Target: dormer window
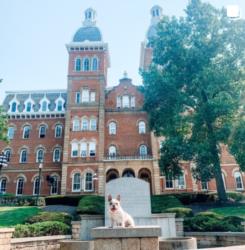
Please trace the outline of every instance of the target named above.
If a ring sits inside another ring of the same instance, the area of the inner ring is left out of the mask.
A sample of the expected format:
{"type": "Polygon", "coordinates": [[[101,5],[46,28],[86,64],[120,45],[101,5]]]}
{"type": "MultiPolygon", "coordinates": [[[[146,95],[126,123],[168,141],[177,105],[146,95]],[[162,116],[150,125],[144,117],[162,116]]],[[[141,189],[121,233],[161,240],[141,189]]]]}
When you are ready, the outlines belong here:
{"type": "Polygon", "coordinates": [[[26,112],[31,112],[31,106],[32,106],[31,102],[28,102],[26,105],[26,112]]]}
{"type": "Polygon", "coordinates": [[[122,99],[123,105],[121,105],[125,108],[129,108],[129,96],[128,95],[124,95],[122,99]]]}
{"type": "Polygon", "coordinates": [[[41,107],[42,111],[42,112],[46,112],[47,110],[47,103],[48,102],[44,101],[42,103],[42,109],[41,107]]]}
{"type": "Polygon", "coordinates": [[[11,112],[16,112],[17,106],[16,102],[13,102],[11,106],[11,112]]]}
{"type": "Polygon", "coordinates": [[[57,106],[57,111],[62,111],[63,105],[63,104],[61,100],[59,100],[57,106]]]}
{"type": "Polygon", "coordinates": [[[79,58],[78,57],[75,61],[75,71],[81,71],[81,59],[79,58]]]}

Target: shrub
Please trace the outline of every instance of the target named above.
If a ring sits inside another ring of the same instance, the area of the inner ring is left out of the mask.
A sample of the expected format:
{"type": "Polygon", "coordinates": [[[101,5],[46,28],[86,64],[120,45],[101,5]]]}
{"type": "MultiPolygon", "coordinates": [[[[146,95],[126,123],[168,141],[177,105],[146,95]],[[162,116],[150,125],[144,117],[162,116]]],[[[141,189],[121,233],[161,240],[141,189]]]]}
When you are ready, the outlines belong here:
{"type": "MultiPolygon", "coordinates": [[[[32,206],[36,205],[36,196],[16,196],[8,194],[6,195],[0,195],[0,203],[1,205],[10,206],[32,206]]],[[[45,205],[45,201],[43,197],[39,197],[38,202],[39,205],[45,205]]]]}
{"type": "Polygon", "coordinates": [[[216,198],[215,194],[199,193],[177,193],[179,194],[174,194],[175,197],[179,199],[181,203],[185,205],[189,205],[193,203],[194,203],[212,202],[216,200],[216,198]]]}
{"type": "Polygon", "coordinates": [[[77,212],[80,214],[104,214],[104,207],[105,201],[104,197],[92,195],[90,196],[84,196],[80,201],[77,208],[77,212]]]}
{"type": "Polygon", "coordinates": [[[192,218],[186,218],[184,222],[184,230],[187,231],[208,232],[225,232],[229,231],[234,232],[239,232],[243,231],[243,226],[242,228],[241,223],[242,219],[238,217],[234,216],[228,217],[223,217],[216,214],[212,212],[204,212],[196,215],[192,218]]]}
{"type": "Polygon", "coordinates": [[[174,207],[176,208],[169,208],[163,211],[163,212],[170,213],[176,213],[175,217],[178,218],[192,217],[193,215],[192,209],[190,208],[178,207],[174,207]]]}
{"type": "Polygon", "coordinates": [[[31,224],[20,225],[20,224],[15,227],[15,231],[13,235],[13,237],[17,238],[26,237],[34,237],[52,235],[60,235],[69,234],[70,232],[70,227],[67,225],[61,222],[55,221],[45,221],[47,222],[42,222],[31,224]]]}
{"type": "Polygon", "coordinates": [[[152,198],[151,199],[152,213],[161,213],[165,210],[169,208],[177,207],[181,207],[183,206],[181,203],[175,196],[171,195],[154,195],[150,197],[152,198]]]}
{"type": "Polygon", "coordinates": [[[48,221],[58,221],[66,224],[69,225],[71,224],[72,216],[66,213],[60,212],[42,212],[37,215],[33,216],[29,218],[24,222],[32,224],[34,223],[48,221]]]}
{"type": "Polygon", "coordinates": [[[84,197],[86,196],[82,195],[84,196],[80,195],[74,196],[73,195],[67,196],[58,195],[56,196],[45,197],[46,205],[65,205],[74,206],[78,206],[80,200],[84,197]]]}
{"type": "Polygon", "coordinates": [[[241,201],[245,199],[245,197],[242,193],[234,192],[227,192],[227,194],[228,198],[234,200],[236,202],[237,202],[241,201]]]}

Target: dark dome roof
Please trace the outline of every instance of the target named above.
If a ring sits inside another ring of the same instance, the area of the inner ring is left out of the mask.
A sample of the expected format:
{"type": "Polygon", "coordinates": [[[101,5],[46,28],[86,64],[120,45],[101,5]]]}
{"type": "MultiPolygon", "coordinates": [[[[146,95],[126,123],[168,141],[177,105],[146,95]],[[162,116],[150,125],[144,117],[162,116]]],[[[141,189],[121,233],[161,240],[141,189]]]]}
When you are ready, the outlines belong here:
{"type": "Polygon", "coordinates": [[[73,38],[73,42],[82,42],[87,40],[90,41],[102,41],[102,36],[100,30],[95,26],[90,26],[86,27],[82,27],[78,29],[73,38]]]}

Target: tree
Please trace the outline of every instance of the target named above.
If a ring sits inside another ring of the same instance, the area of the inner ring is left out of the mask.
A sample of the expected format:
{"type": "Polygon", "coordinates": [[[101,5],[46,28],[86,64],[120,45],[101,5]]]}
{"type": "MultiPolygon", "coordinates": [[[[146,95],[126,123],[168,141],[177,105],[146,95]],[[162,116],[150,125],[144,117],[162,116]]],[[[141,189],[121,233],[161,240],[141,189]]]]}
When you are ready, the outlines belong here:
{"type": "MultiPolygon", "coordinates": [[[[7,117],[3,110],[1,106],[0,107],[0,141],[7,141],[7,117]]],[[[2,79],[0,79],[0,84],[2,81],[2,79]]]]}
{"type": "Polygon", "coordinates": [[[164,136],[161,149],[161,156],[159,162],[160,167],[165,174],[176,177],[181,173],[180,164],[182,160],[191,160],[196,164],[192,174],[197,180],[207,181],[215,177],[219,201],[227,201],[220,164],[220,145],[227,142],[231,135],[234,120],[238,118],[239,106],[241,94],[244,90],[245,69],[245,20],[232,20],[227,17],[225,9],[220,10],[207,3],[196,0],[191,0],[185,10],[186,16],[181,18],[171,17],[164,17],[158,27],[158,36],[149,42],[153,49],[153,61],[148,70],[142,72],[143,80],[143,91],[145,95],[144,109],[149,113],[150,126],[157,136],[164,136]]]}

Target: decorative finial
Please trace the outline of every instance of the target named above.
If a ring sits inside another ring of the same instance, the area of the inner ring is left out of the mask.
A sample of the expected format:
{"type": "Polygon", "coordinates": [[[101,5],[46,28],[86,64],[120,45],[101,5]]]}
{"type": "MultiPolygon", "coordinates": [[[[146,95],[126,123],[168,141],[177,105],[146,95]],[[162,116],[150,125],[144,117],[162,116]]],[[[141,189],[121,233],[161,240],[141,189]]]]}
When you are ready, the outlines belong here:
{"type": "Polygon", "coordinates": [[[93,8],[89,8],[85,10],[84,15],[85,13],[85,18],[83,24],[85,26],[95,26],[96,22],[96,12],[93,8]]]}
{"type": "Polygon", "coordinates": [[[123,73],[123,78],[128,78],[128,75],[126,69],[123,73]]]}

